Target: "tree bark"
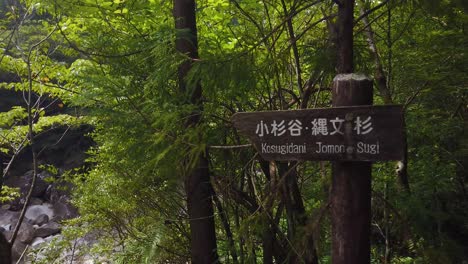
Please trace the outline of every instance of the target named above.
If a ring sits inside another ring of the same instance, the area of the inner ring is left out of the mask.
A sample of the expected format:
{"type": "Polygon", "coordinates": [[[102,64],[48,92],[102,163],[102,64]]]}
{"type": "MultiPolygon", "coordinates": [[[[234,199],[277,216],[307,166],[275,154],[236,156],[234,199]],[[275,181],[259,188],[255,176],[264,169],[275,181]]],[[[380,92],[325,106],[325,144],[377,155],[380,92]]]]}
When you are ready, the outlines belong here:
{"type": "MultiPolygon", "coordinates": [[[[212,187],[210,181],[208,154],[206,152],[197,157],[196,167],[187,174],[185,180],[185,186],[187,197],[187,204],[190,221],[191,239],[191,258],[193,264],[205,264],[218,263],[214,218],[212,199],[212,187]]],[[[179,87],[182,94],[191,94],[186,102],[197,106],[197,110],[191,114],[186,124],[187,128],[199,126],[203,109],[202,100],[202,88],[200,82],[197,82],[194,87],[190,87],[190,92],[185,79],[192,66],[193,59],[198,59],[198,48],[196,22],[195,4],[195,0],[174,0],[173,11],[175,22],[175,26],[178,31],[184,30],[184,37],[178,35],[176,39],[176,50],[190,57],[180,65],[178,69],[178,75],[179,87]]]]}
{"type": "MultiPolygon", "coordinates": [[[[362,20],[364,24],[365,30],[364,30],[368,44],[370,53],[374,60],[375,67],[374,76],[379,92],[385,104],[393,104],[393,102],[389,88],[387,85],[387,79],[386,75],[384,71],[379,52],[378,51],[377,46],[375,42],[374,33],[370,24],[367,16],[363,16],[362,20]]],[[[365,14],[365,9],[361,8],[360,12],[362,15],[365,14]]]]}
{"type": "MultiPolygon", "coordinates": [[[[370,263],[370,234],[371,212],[371,162],[334,162],[332,169],[333,173],[332,178],[331,200],[332,230],[332,264],[363,264],[370,263]]],[[[363,75],[351,74],[341,74],[335,77],[332,91],[333,105],[335,107],[339,106],[368,105],[372,104],[372,81],[363,75]]]]}
{"type": "MultiPolygon", "coordinates": [[[[365,29],[364,32],[365,32],[369,48],[370,54],[373,57],[375,65],[374,78],[376,82],[377,87],[382,98],[385,104],[394,104],[391,94],[388,78],[384,71],[382,62],[376,43],[375,44],[374,32],[370,23],[367,16],[365,16],[366,13],[362,7],[361,9],[361,14],[365,29]]],[[[408,163],[407,156],[407,144],[405,141],[405,154],[403,160],[398,162],[396,172],[398,177],[398,181],[401,187],[408,192],[410,192],[410,188],[408,178],[407,167],[408,163]]],[[[391,42],[391,38],[386,41],[391,42]]],[[[405,139],[406,142],[406,136],[405,139]]]]}
{"type": "Polygon", "coordinates": [[[353,58],[353,16],[355,0],[340,0],[338,7],[337,30],[337,47],[338,51],[337,62],[337,73],[352,73],[354,69],[353,58]]]}
{"type": "MultiPolygon", "coordinates": [[[[370,263],[370,232],[371,210],[371,171],[372,167],[370,162],[333,162],[332,169],[331,208],[332,236],[332,264],[363,264],[370,263]]],[[[332,103],[334,107],[360,105],[371,105],[373,100],[372,87],[372,81],[363,75],[352,74],[354,69],[353,60],[353,17],[355,0],[341,0],[338,4],[338,27],[337,46],[338,50],[337,63],[337,75],[334,79],[332,93],[332,103]]]]}
{"type": "Polygon", "coordinates": [[[296,249],[296,251],[291,251],[289,258],[289,263],[318,264],[318,259],[316,249],[314,242],[313,233],[299,233],[299,230],[304,229],[307,223],[307,216],[298,184],[297,171],[296,167],[296,162],[291,162],[288,167],[288,163],[279,163],[280,173],[280,178],[287,172],[289,172],[285,180],[282,184],[281,198],[285,206],[288,224],[288,238],[296,249]]]}
{"type": "Polygon", "coordinates": [[[227,215],[219,198],[215,195],[214,194],[213,198],[220,217],[223,226],[226,233],[227,238],[229,245],[229,250],[231,254],[233,260],[233,264],[237,264],[239,263],[237,253],[235,246],[234,237],[230,227],[228,215],[227,215]]]}

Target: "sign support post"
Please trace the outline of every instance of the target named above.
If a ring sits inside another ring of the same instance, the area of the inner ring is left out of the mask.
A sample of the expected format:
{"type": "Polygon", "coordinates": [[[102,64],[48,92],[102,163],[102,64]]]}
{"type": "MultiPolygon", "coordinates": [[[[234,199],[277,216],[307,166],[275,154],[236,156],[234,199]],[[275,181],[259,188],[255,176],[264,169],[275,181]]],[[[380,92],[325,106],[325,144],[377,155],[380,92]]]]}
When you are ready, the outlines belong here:
{"type": "Polygon", "coordinates": [[[355,0],[334,1],[338,4],[338,29],[337,36],[338,60],[337,67],[338,75],[334,78],[332,90],[332,109],[313,109],[243,113],[237,113],[231,118],[235,127],[249,138],[263,159],[270,161],[309,160],[332,160],[331,212],[332,232],[332,264],[370,264],[371,188],[372,161],[401,160],[404,154],[403,144],[405,143],[403,110],[401,106],[373,106],[373,82],[368,76],[353,73],[353,11],[355,0]]]}
{"type": "MultiPolygon", "coordinates": [[[[332,168],[331,209],[332,235],[332,264],[363,264],[370,263],[370,233],[371,211],[371,162],[367,161],[333,161],[332,168]]],[[[332,101],[334,107],[343,106],[371,105],[373,101],[373,85],[372,80],[363,75],[353,74],[338,74],[334,80],[332,90],[332,101]]],[[[352,112],[346,118],[353,119],[352,112]]],[[[352,133],[348,130],[344,133],[352,133]]]]}
{"type": "Polygon", "coordinates": [[[372,106],[373,90],[373,81],[365,75],[349,73],[337,74],[334,80],[332,90],[333,108],[254,112],[243,112],[234,114],[232,118],[233,124],[241,134],[247,136],[263,159],[269,161],[290,161],[325,160],[332,161],[332,186],[330,195],[332,231],[332,264],[370,264],[371,184],[371,176],[372,162],[378,161],[401,160],[404,155],[404,145],[405,141],[403,107],[398,105],[384,106],[372,106]]]}

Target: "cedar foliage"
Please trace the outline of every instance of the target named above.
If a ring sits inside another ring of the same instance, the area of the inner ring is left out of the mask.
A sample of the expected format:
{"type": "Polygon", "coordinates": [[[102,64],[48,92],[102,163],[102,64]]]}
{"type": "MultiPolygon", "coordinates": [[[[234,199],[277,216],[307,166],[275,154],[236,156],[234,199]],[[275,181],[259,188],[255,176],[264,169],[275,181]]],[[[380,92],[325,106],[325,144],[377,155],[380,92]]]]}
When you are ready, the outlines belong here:
{"type": "MultiPolygon", "coordinates": [[[[189,90],[178,90],[177,68],[187,57],[177,52],[174,45],[176,37],[183,37],[187,32],[174,30],[171,1],[116,0],[44,1],[25,0],[0,2],[2,52],[1,71],[25,75],[24,60],[7,42],[18,17],[12,6],[21,6],[35,14],[14,36],[21,37],[23,44],[33,43],[53,28],[57,28],[49,41],[37,51],[36,67],[44,67],[37,77],[36,89],[58,96],[68,104],[83,110],[86,121],[94,126],[93,137],[97,146],[90,150],[89,171],[69,174],[74,185],[73,200],[82,217],[71,221],[63,234],[69,239],[50,246],[44,264],[53,261],[60,251],[72,246],[72,239],[89,234],[98,234],[99,242],[90,252],[98,257],[111,259],[117,263],[185,263],[190,257],[190,238],[183,179],[197,163],[196,157],[208,150],[214,201],[218,253],[222,263],[302,263],[311,251],[312,240],[320,263],[329,263],[330,249],[329,199],[330,165],[326,162],[279,163],[269,164],[259,159],[254,149],[246,147],[228,149],[216,147],[248,144],[233,128],[229,119],[234,112],[325,107],[330,107],[330,86],[335,70],[336,4],[332,1],[243,1],[209,0],[197,1],[197,20],[200,59],[195,61],[187,79],[189,90]],[[199,127],[184,126],[197,106],[187,104],[198,81],[203,87],[203,110],[199,127]],[[301,215],[291,204],[294,186],[298,188],[305,212],[301,215]],[[284,171],[295,170],[295,176],[281,180],[284,171]]],[[[459,263],[468,258],[464,250],[468,245],[466,172],[468,149],[466,135],[467,33],[468,20],[465,1],[364,1],[357,4],[367,10],[378,7],[368,15],[393,101],[406,106],[410,193],[397,185],[394,163],[378,163],[373,165],[372,230],[372,263],[459,263]]],[[[373,75],[375,65],[367,43],[362,20],[354,22],[356,71],[373,75]]],[[[24,119],[24,109],[16,106],[0,118],[2,152],[8,153],[8,146],[18,139],[10,132],[23,133],[20,120],[24,119]]],[[[49,122],[45,116],[36,123],[37,129],[73,119],[68,116],[54,116],[49,122]]],[[[22,83],[6,81],[0,89],[21,89],[22,83]]],[[[375,92],[374,104],[383,104],[382,98],[375,92]]]]}

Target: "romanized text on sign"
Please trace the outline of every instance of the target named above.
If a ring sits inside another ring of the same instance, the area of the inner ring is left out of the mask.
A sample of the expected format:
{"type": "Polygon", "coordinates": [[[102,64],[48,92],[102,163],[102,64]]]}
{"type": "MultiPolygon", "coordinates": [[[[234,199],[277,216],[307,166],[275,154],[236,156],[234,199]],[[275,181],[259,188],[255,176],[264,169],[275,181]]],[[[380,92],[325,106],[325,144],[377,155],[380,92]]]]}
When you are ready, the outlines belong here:
{"type": "Polygon", "coordinates": [[[260,155],[267,160],[361,160],[365,161],[394,160],[402,159],[404,136],[402,106],[358,106],[356,107],[341,107],[321,109],[313,109],[286,111],[239,113],[235,114],[232,119],[236,128],[253,142],[260,155]]]}

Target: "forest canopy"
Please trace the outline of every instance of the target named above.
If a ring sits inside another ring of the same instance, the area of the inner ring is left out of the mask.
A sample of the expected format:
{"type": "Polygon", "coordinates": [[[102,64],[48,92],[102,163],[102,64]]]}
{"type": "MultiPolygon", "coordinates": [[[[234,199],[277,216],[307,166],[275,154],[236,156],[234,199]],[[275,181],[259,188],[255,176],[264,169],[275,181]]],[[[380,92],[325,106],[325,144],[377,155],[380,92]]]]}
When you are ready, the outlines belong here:
{"type": "MultiPolygon", "coordinates": [[[[242,0],[157,1],[153,0],[7,0],[0,2],[0,88],[1,94],[19,93],[24,100],[17,104],[0,97],[0,149],[3,164],[7,164],[23,151],[30,151],[40,160],[41,149],[34,149],[34,138],[52,127],[92,127],[93,145],[88,149],[86,163],[63,173],[62,180],[71,183],[71,199],[80,216],[64,222],[63,239],[39,251],[30,250],[28,258],[38,263],[53,263],[61,253],[75,247],[74,240],[90,235],[96,236],[96,243],[79,251],[100,261],[107,260],[113,263],[186,263],[197,256],[196,250],[207,250],[196,241],[206,241],[210,259],[225,263],[331,263],[330,189],[332,164],[326,161],[270,162],[263,160],[249,141],[234,128],[230,117],[238,112],[332,108],[332,83],[337,71],[339,25],[337,15],[340,0],[266,0],[262,1],[242,0]]],[[[467,192],[468,140],[467,136],[468,2],[461,0],[357,0],[354,6],[354,71],[373,78],[374,105],[403,105],[407,140],[406,160],[398,162],[376,162],[372,167],[371,263],[461,263],[468,259],[468,201],[467,192]]],[[[15,192],[2,183],[10,166],[2,166],[1,199],[11,198],[15,192]]]]}

